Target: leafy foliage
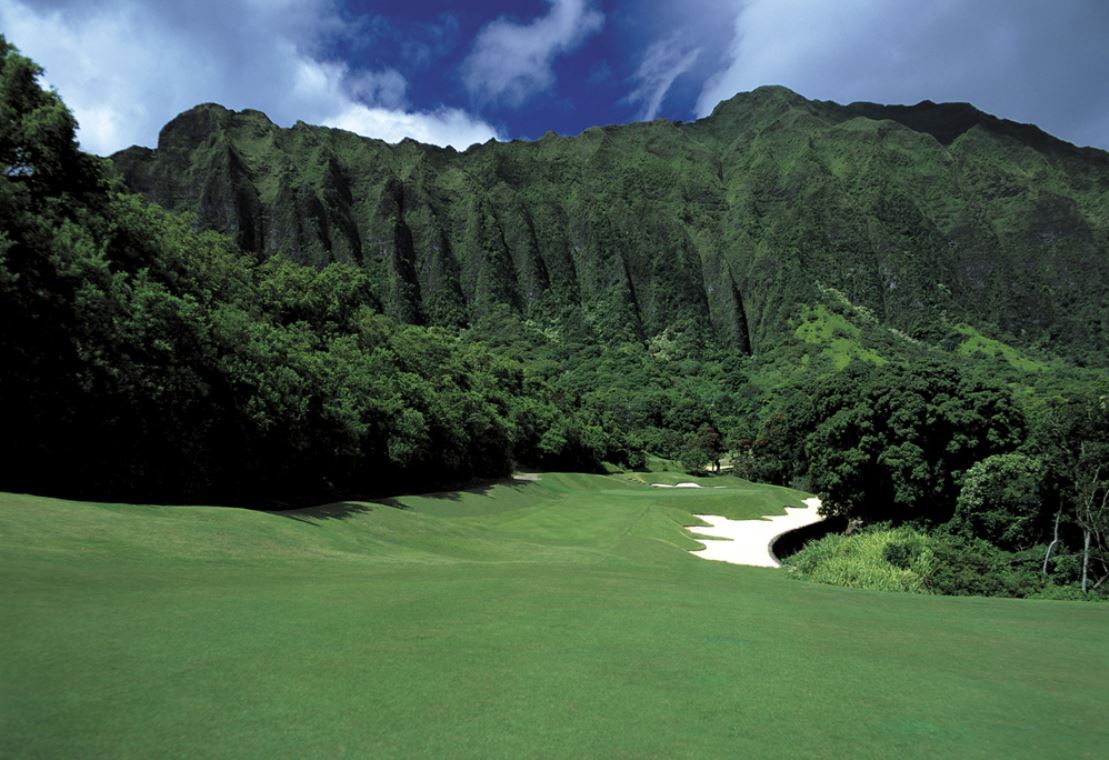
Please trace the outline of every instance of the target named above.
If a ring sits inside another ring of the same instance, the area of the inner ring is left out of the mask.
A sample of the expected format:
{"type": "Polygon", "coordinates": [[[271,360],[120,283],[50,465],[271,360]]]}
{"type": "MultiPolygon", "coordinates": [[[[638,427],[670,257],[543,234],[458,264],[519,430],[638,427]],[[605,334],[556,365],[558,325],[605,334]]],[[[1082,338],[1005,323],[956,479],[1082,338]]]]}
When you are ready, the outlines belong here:
{"type": "Polygon", "coordinates": [[[794,571],[813,581],[850,587],[889,591],[923,591],[926,578],[931,570],[931,555],[923,535],[907,527],[893,529],[873,529],[851,536],[833,534],[813,542],[787,560],[786,564],[794,571]]]}
{"type": "Polygon", "coordinates": [[[967,106],[862,107],[810,101],[781,88],[761,88],[721,104],[710,117],[688,125],[665,122],[590,129],[578,136],[477,145],[461,153],[407,141],[395,146],[336,130],[299,125],[282,130],[257,111],[233,112],[210,103],[181,114],[164,127],[157,150],[132,148],[112,156],[115,167],[133,190],[174,209],[197,213],[200,225],[234,234],[241,245],[262,259],[279,254],[313,266],[340,260],[364,267],[385,312],[400,319],[449,326],[472,325],[500,311],[555,328],[572,312],[593,342],[700,341],[746,353],[772,351],[795,339],[825,349],[828,360],[841,367],[853,358],[880,364],[881,353],[859,342],[859,325],[830,316],[818,296],[829,289],[909,339],[1035,369],[1040,351],[1103,367],[1109,326],[1104,297],[1109,288],[1108,154],[1070,146],[1027,126],[1003,122],[967,106]]]}
{"type": "Polygon", "coordinates": [[[992,453],[1015,448],[1023,440],[1025,422],[1007,391],[966,376],[952,366],[939,363],[874,367],[858,363],[809,387],[796,387],[782,395],[751,448],[743,468],[773,482],[802,481],[821,494],[827,512],[866,522],[909,521],[938,525],[950,518],[963,473],[977,461],[992,453]]]}
{"type": "Polygon", "coordinates": [[[98,161],[76,150],[73,119],[54,94],[39,89],[36,68],[5,43],[0,72],[4,115],[0,199],[4,206],[0,278],[0,396],[9,400],[0,461],[0,483],[10,489],[162,501],[231,500],[250,503],[319,499],[336,493],[383,492],[507,474],[515,459],[542,465],[596,469],[605,450],[597,432],[556,403],[547,386],[517,363],[440,330],[402,325],[377,312],[369,275],[361,268],[337,262],[317,270],[277,258],[258,265],[221,234],[194,231],[191,221],[113,189],[98,161]]]}
{"type": "Polygon", "coordinates": [[[977,463],[966,473],[958,498],[953,523],[973,537],[990,541],[996,546],[1010,550],[1028,549],[1035,545],[1045,532],[1045,508],[1044,469],[1040,461],[1021,453],[992,455],[977,463]]]}
{"type": "Polygon", "coordinates": [[[1008,554],[986,541],[940,534],[929,541],[933,565],[925,585],[930,592],[947,595],[1000,596],[1023,597],[1038,595],[1044,587],[1045,580],[1038,571],[1035,557],[1008,554]]]}
{"type": "Polygon", "coordinates": [[[1015,597],[1040,596],[1045,587],[1045,581],[1036,570],[1034,557],[1010,555],[987,542],[943,533],[927,533],[905,526],[894,528],[876,526],[850,535],[833,534],[811,543],[786,562],[792,571],[812,581],[850,587],[887,591],[906,591],[947,595],[1004,596],[1015,597]]]}
{"type": "MultiPolygon", "coordinates": [[[[1109,398],[1102,394],[1074,395],[1060,403],[1050,403],[1038,411],[1029,448],[1044,462],[1050,491],[1054,491],[1053,501],[1058,504],[1057,519],[1066,515],[1063,539],[1081,547],[1081,567],[1070,566],[1072,578],[1079,580],[1083,592],[1103,588],[1109,577],[1109,398]]],[[[1067,569],[1066,556],[1052,556],[1049,550],[1044,561],[1045,572],[1052,561],[1065,573],[1067,569]]]]}

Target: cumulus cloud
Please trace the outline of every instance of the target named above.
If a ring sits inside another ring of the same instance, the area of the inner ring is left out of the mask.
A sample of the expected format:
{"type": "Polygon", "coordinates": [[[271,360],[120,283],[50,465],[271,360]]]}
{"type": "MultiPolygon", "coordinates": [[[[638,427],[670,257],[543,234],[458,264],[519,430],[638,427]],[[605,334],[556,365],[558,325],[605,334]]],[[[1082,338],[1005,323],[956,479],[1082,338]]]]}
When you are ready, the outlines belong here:
{"type": "Polygon", "coordinates": [[[655,42],[647,50],[634,77],[638,84],[635,90],[627,96],[626,101],[643,103],[639,118],[654,119],[660,110],[664,98],[677,77],[689,71],[697,60],[701,52],[700,48],[689,49],[681,44],[681,35],[675,35],[655,42]]]}
{"type": "Polygon", "coordinates": [[[396,70],[352,70],[346,63],[327,60],[322,53],[329,39],[358,32],[357,25],[342,17],[332,0],[196,0],[188,3],[134,0],[106,0],[94,4],[73,0],[0,0],[0,26],[11,42],[46,69],[46,80],[58,90],[78,119],[83,148],[104,155],[132,144],[153,145],[160,127],[178,113],[202,102],[215,101],[234,109],[253,108],[266,112],[276,123],[288,125],[298,120],[337,126],[394,142],[405,137],[462,148],[498,136],[494,127],[459,110],[406,111],[407,81],[396,70]]]}
{"type": "Polygon", "coordinates": [[[1109,28],[1109,3],[1099,0],[1050,3],[1033,0],[936,0],[922,4],[881,0],[744,0],[733,5],[734,35],[726,65],[704,86],[697,105],[698,115],[707,115],[719,101],[764,84],[782,84],[810,98],[906,103],[929,99],[936,101],[969,101],[982,109],[1007,118],[1036,123],[1051,132],[1076,143],[1109,147],[1109,103],[1098,91],[1109,78],[1109,57],[1105,53],[1104,29],[1109,28]]]}
{"type": "Polygon", "coordinates": [[[406,113],[357,104],[352,104],[344,110],[322,122],[326,125],[365,135],[371,135],[389,142],[398,142],[407,137],[421,142],[444,146],[449,145],[462,149],[476,143],[482,143],[495,136],[490,127],[461,110],[453,108],[445,108],[429,113],[406,113]]]}
{"type": "Polygon", "coordinates": [[[346,81],[349,93],[360,101],[378,104],[383,107],[394,109],[405,108],[408,104],[406,95],[407,91],[407,81],[397,70],[389,68],[378,71],[363,71],[347,76],[346,81]]]}
{"type": "Polygon", "coordinates": [[[548,0],[551,6],[547,14],[527,24],[522,24],[503,18],[491,22],[479,34],[470,53],[462,65],[462,78],[467,91],[480,102],[502,101],[511,106],[518,106],[534,93],[547,89],[554,81],[553,62],[556,55],[572,50],[603,27],[604,16],[590,7],[586,0],[548,0]]]}

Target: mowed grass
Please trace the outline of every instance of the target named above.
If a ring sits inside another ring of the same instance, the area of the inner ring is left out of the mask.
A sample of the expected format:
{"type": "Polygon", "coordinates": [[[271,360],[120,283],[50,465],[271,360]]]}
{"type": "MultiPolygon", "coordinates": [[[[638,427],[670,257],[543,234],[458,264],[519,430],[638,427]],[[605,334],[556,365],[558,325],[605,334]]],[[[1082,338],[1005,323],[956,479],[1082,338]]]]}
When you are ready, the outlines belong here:
{"type": "Polygon", "coordinates": [[[151,507],[80,503],[16,495],[0,495],[0,634],[0,756],[148,758],[165,756],[294,758],[387,756],[540,757],[1103,757],[1109,740],[1103,708],[1109,676],[1109,605],[942,597],[851,590],[790,580],[780,571],[705,562],[686,553],[697,546],[682,529],[698,511],[747,518],[799,504],[803,494],[722,477],[700,479],[707,489],[654,489],[634,477],[546,474],[538,482],[503,484],[480,490],[273,514],[217,507],[151,507]]]}

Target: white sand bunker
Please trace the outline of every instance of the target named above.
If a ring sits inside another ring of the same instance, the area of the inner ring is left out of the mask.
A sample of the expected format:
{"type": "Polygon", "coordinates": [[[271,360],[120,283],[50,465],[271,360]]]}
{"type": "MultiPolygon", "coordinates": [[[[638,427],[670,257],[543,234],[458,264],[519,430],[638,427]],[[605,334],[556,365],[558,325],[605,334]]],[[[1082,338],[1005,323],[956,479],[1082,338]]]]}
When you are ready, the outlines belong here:
{"type": "Polygon", "coordinates": [[[692,482],[682,482],[674,485],[661,483],[652,483],[651,486],[661,488],[704,488],[700,484],[692,482]]]}
{"type": "Polygon", "coordinates": [[[805,500],[806,508],[785,507],[786,514],[767,516],[761,519],[749,520],[733,520],[713,515],[694,515],[700,520],[709,523],[709,527],[693,526],[687,528],[690,532],[720,540],[706,540],[694,538],[706,548],[690,552],[701,558],[745,565],[764,567],[781,567],[769,548],[776,538],[785,533],[825,519],[818,512],[821,502],[819,498],[813,497],[805,500]]]}

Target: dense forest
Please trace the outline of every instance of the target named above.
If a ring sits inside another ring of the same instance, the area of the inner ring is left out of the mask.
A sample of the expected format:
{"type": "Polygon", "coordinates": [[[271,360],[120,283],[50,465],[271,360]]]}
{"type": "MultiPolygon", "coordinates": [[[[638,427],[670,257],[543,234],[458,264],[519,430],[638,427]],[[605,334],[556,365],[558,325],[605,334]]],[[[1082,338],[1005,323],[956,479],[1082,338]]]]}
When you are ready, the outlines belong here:
{"type": "Polygon", "coordinates": [[[276,258],[261,264],[221,234],[196,231],[190,221],[122,191],[103,162],[76,149],[73,118],[55,94],[40,89],[37,67],[6,46],[0,74],[3,94],[0,148],[5,169],[0,189],[3,225],[0,250],[0,393],[6,400],[2,487],[83,497],[181,502],[209,500],[250,504],[295,503],[344,494],[377,494],[508,474],[514,461],[545,467],[596,468],[601,459],[623,461],[627,456],[617,435],[579,421],[548,387],[520,364],[442,330],[402,324],[381,313],[364,270],[339,262],[319,269],[276,258]]]}
{"type": "MultiPolygon", "coordinates": [[[[137,147],[103,160],[78,150],[73,117],[55,93],[41,88],[37,66],[0,41],[0,397],[5,399],[0,488],[81,498],[274,506],[432,488],[505,475],[515,466],[584,470],[643,466],[650,455],[680,460],[691,473],[724,462],[739,476],[813,490],[854,532],[826,540],[795,565],[814,577],[876,535],[884,587],[1017,595],[1109,591],[1109,306],[1109,157],[957,104],[897,108],[811,102],[778,87],[742,94],[696,124],[653,122],[453,151],[405,141],[397,146],[303,123],[281,130],[261,114],[201,105],[165,126],[156,151],[137,147]]],[[[841,582],[882,586],[855,573],[841,582]]]]}

